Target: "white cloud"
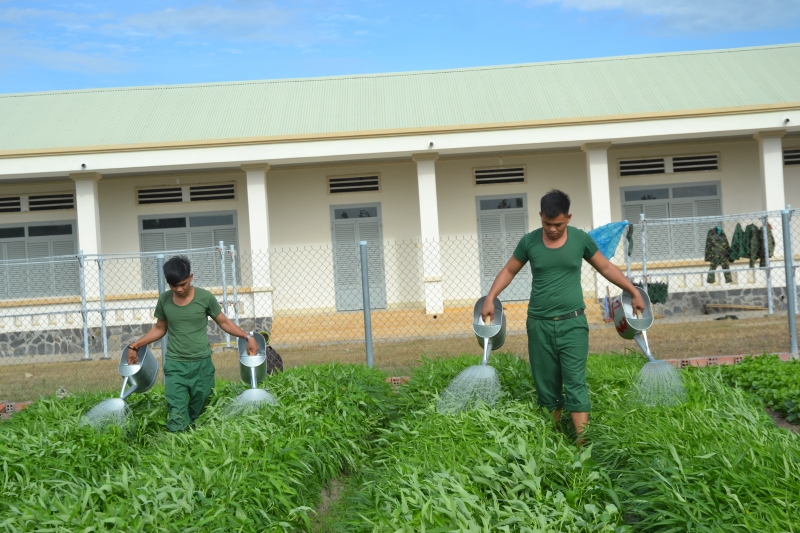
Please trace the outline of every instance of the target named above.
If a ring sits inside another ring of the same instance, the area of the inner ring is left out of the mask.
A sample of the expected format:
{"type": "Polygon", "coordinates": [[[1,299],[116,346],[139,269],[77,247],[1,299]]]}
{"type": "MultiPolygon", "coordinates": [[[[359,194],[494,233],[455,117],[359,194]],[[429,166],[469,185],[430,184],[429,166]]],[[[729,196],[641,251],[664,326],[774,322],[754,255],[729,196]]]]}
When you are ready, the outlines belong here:
{"type": "Polygon", "coordinates": [[[110,74],[128,71],[134,66],[130,63],[112,55],[97,53],[88,53],[56,49],[34,42],[18,41],[10,42],[4,39],[0,44],[0,57],[5,58],[7,64],[9,60],[36,65],[50,70],[74,72],[89,74],[110,74]]]}
{"type": "Polygon", "coordinates": [[[651,17],[666,27],[686,33],[705,32],[733,32],[750,31],[789,26],[800,20],[800,1],[796,0],[534,0],[529,4],[555,4],[567,8],[586,12],[607,11],[620,11],[629,15],[651,17]]]}

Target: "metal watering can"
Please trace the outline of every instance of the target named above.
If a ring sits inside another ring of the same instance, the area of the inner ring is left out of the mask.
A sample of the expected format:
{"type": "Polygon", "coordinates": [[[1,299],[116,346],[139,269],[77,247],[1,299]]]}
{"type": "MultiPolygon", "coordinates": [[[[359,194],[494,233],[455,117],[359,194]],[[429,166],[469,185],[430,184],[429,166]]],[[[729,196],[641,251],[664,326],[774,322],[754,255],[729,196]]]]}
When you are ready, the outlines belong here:
{"type": "Polygon", "coordinates": [[[243,381],[248,384],[254,389],[265,377],[267,373],[267,364],[266,341],[261,334],[253,334],[258,346],[257,354],[251,356],[247,352],[247,340],[239,338],[237,343],[239,355],[240,369],[240,376],[243,381]]]}
{"type": "Polygon", "coordinates": [[[139,347],[138,354],[138,364],[128,364],[127,359],[128,347],[124,348],[119,362],[118,371],[120,375],[124,378],[120,396],[124,400],[133,393],[143,393],[148,391],[155,383],[157,379],[159,370],[159,363],[148,346],[139,347]],[[130,384],[130,388],[125,389],[130,384]]]}
{"type": "Polygon", "coordinates": [[[643,298],[645,305],[645,309],[638,318],[634,313],[632,303],[632,296],[624,291],[620,296],[613,299],[611,305],[611,313],[614,321],[615,327],[619,335],[626,339],[634,339],[650,361],[655,361],[650,351],[645,331],[653,324],[654,318],[650,298],[645,290],[639,287],[635,287],[643,298]]]}
{"type": "Polygon", "coordinates": [[[489,356],[491,351],[500,348],[504,343],[506,335],[506,320],[501,301],[497,298],[494,299],[495,312],[491,324],[485,324],[481,315],[481,311],[486,298],[486,296],[479,298],[474,307],[473,318],[473,330],[476,335],[479,345],[485,350],[481,364],[485,366],[488,362],[489,356]]]}

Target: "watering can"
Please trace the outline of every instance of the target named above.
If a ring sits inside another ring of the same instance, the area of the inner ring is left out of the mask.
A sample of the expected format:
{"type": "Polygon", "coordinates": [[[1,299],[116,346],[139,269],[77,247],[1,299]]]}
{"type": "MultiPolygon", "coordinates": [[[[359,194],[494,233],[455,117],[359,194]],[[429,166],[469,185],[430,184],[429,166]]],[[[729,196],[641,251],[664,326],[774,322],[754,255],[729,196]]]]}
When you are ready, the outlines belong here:
{"type": "Polygon", "coordinates": [[[134,364],[128,364],[127,357],[128,351],[128,347],[124,347],[120,360],[118,368],[118,372],[124,379],[120,396],[124,400],[133,393],[143,393],[148,391],[155,383],[158,377],[159,365],[158,361],[149,348],[149,346],[143,346],[138,349],[138,363],[134,364]],[[131,388],[126,388],[129,383],[131,388]]]}
{"type": "Polygon", "coordinates": [[[263,380],[267,373],[267,364],[266,341],[261,334],[252,334],[258,345],[257,355],[249,355],[247,352],[247,339],[238,338],[238,347],[240,367],[240,378],[254,389],[263,380]]]}
{"type": "Polygon", "coordinates": [[[479,298],[474,307],[473,320],[473,330],[476,335],[479,345],[485,350],[481,365],[487,365],[490,352],[499,348],[503,345],[506,335],[506,321],[502,304],[498,298],[494,299],[495,312],[491,324],[485,324],[482,317],[481,312],[486,296],[479,298]]]}
{"type": "Polygon", "coordinates": [[[615,327],[619,335],[626,339],[634,339],[650,361],[655,360],[650,352],[645,331],[653,324],[654,318],[650,298],[645,290],[639,287],[635,287],[642,297],[645,305],[645,308],[640,317],[635,315],[632,305],[632,295],[624,291],[619,297],[613,299],[611,305],[611,313],[614,321],[615,327]]]}

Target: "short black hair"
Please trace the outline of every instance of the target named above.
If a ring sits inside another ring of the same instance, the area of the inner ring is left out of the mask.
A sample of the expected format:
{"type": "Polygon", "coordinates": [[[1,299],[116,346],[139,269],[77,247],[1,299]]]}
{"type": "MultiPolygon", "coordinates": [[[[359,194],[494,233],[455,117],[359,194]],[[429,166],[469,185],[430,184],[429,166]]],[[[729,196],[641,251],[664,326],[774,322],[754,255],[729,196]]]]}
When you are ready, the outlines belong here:
{"type": "Polygon", "coordinates": [[[571,202],[569,196],[561,190],[553,189],[542,197],[540,205],[542,214],[548,218],[555,218],[561,215],[569,215],[571,202]]]}
{"type": "Polygon", "coordinates": [[[191,265],[189,260],[186,256],[180,255],[171,258],[165,262],[163,267],[165,279],[169,285],[176,285],[187,279],[191,274],[191,265]]]}

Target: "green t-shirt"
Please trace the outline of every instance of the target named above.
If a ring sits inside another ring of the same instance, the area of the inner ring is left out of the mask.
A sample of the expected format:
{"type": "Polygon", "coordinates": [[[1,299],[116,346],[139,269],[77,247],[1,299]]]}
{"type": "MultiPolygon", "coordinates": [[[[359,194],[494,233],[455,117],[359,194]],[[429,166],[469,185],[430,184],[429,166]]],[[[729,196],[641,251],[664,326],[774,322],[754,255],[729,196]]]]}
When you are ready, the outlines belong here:
{"type": "Polygon", "coordinates": [[[168,342],[167,357],[174,360],[183,361],[192,361],[209,357],[212,353],[208,338],[207,327],[209,317],[216,318],[221,312],[221,307],[214,296],[206,290],[195,287],[193,300],[185,306],[179,306],[174,303],[172,290],[168,290],[159,297],[154,316],[158,319],[167,321],[168,342]]]}
{"type": "Polygon", "coordinates": [[[577,228],[567,226],[567,240],[561,247],[553,249],[546,247],[543,242],[543,232],[541,228],[525,235],[520,241],[513,254],[519,261],[531,263],[532,285],[528,310],[528,316],[532,318],[550,318],[564,315],[585,307],[581,282],[581,274],[582,260],[591,258],[598,250],[596,243],[587,233],[577,228]]]}

